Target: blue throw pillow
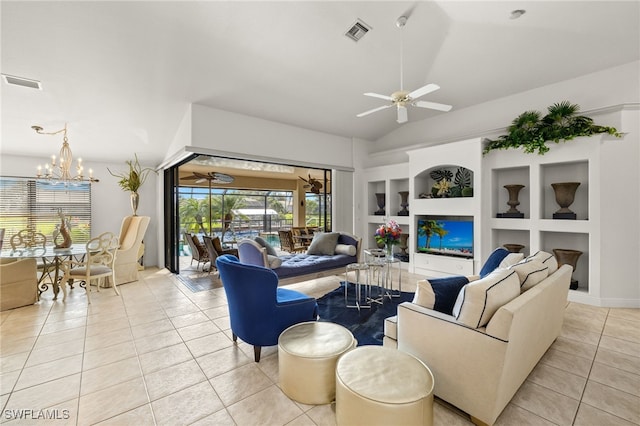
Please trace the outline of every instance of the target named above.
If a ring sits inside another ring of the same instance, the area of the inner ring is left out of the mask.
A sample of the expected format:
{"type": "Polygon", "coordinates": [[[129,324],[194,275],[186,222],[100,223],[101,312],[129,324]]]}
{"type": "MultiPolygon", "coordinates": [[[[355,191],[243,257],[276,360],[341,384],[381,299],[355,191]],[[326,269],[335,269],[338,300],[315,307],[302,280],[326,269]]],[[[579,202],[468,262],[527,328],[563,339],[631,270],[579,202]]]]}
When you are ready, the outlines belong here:
{"type": "Polygon", "coordinates": [[[447,314],[451,315],[460,290],[469,282],[468,278],[463,276],[450,276],[452,277],[435,278],[419,281],[413,301],[415,304],[447,314]]]}
{"type": "Polygon", "coordinates": [[[483,278],[495,270],[506,257],[510,253],[507,249],[502,247],[497,247],[491,254],[483,266],[479,274],[480,278],[483,278]]]}

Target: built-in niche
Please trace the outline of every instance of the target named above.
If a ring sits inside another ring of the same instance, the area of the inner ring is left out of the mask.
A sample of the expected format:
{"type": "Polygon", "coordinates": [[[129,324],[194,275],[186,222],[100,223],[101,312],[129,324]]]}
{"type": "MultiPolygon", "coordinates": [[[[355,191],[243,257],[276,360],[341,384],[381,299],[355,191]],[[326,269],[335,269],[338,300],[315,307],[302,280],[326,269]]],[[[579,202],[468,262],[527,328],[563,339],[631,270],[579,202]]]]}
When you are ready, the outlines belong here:
{"type": "Polygon", "coordinates": [[[414,198],[448,198],[473,197],[473,189],[474,175],[473,171],[464,167],[456,165],[439,165],[426,170],[419,174],[414,178],[414,183],[415,191],[414,198]]]}

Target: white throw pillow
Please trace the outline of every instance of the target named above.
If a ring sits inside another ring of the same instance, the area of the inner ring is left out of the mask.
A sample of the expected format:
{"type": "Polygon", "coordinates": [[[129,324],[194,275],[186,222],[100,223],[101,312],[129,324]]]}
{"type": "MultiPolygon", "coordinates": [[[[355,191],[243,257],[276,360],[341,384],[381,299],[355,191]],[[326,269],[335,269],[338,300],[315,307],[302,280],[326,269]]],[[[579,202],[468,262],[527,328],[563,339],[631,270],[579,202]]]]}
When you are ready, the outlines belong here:
{"type": "Polygon", "coordinates": [[[533,255],[529,256],[528,259],[534,259],[539,261],[545,265],[549,267],[548,275],[555,273],[558,268],[558,264],[557,260],[554,255],[543,251],[539,251],[533,255]]]}
{"type": "Polygon", "coordinates": [[[521,292],[523,292],[531,288],[543,280],[548,277],[548,266],[537,260],[531,259],[527,259],[519,263],[510,267],[510,269],[516,271],[520,282],[521,292]]]}
{"type": "Polygon", "coordinates": [[[502,306],[520,295],[520,283],[516,272],[508,269],[498,269],[481,279],[470,283],[463,287],[459,293],[453,311],[453,315],[458,321],[467,326],[473,328],[477,328],[485,326],[489,321],[495,312],[502,306]]]}
{"type": "Polygon", "coordinates": [[[337,244],[335,248],[335,254],[342,254],[350,256],[355,256],[357,252],[356,247],[352,245],[344,244],[337,244]]]}
{"type": "Polygon", "coordinates": [[[418,280],[416,290],[412,303],[416,304],[429,309],[433,309],[435,302],[435,295],[431,286],[430,282],[427,280],[418,280]]]}
{"type": "Polygon", "coordinates": [[[462,287],[469,283],[469,278],[462,276],[445,277],[428,279],[418,281],[416,291],[414,295],[413,303],[429,309],[435,310],[446,314],[451,315],[457,297],[462,287]]]}
{"type": "Polygon", "coordinates": [[[267,259],[269,266],[269,268],[274,269],[280,267],[282,264],[282,259],[278,258],[280,257],[269,255],[267,255],[267,259]]]}
{"type": "Polygon", "coordinates": [[[505,257],[499,265],[498,268],[507,268],[518,263],[524,259],[524,254],[522,253],[511,253],[505,257]]]}

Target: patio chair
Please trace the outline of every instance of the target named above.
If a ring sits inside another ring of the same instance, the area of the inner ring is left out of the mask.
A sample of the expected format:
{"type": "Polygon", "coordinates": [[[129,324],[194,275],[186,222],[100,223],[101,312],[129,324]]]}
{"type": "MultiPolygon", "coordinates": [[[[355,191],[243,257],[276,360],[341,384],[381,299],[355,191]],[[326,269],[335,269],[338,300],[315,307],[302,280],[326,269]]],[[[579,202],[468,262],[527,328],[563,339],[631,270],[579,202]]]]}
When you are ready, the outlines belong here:
{"type": "Polygon", "coordinates": [[[202,262],[204,268],[205,263],[209,262],[209,255],[206,249],[200,242],[196,236],[185,232],[184,236],[189,246],[191,253],[192,258],[191,262],[191,266],[194,260],[197,261],[196,271],[202,262]]]}
{"type": "Polygon", "coordinates": [[[212,272],[212,269],[217,269],[215,262],[218,257],[222,255],[227,254],[238,256],[238,249],[223,249],[221,245],[219,237],[212,238],[208,236],[203,236],[203,240],[205,247],[207,251],[210,262],[210,266],[208,272],[212,272]]]}
{"type": "Polygon", "coordinates": [[[293,237],[293,234],[291,230],[279,230],[278,233],[280,239],[280,243],[282,250],[293,253],[303,252],[307,250],[307,247],[299,243],[296,243],[293,237]]]}

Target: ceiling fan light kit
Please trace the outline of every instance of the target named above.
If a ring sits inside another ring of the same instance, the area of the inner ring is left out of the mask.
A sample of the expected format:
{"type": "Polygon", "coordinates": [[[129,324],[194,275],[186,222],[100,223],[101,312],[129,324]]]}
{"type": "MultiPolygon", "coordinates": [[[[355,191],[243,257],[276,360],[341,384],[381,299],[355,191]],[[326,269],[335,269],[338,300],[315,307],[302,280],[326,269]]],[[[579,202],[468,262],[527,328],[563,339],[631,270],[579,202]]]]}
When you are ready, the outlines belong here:
{"type": "MultiPolygon", "coordinates": [[[[373,97],[385,100],[390,102],[390,104],[385,105],[371,109],[356,115],[359,118],[395,106],[397,107],[397,122],[401,124],[408,121],[408,116],[407,105],[415,107],[430,109],[447,112],[453,109],[451,105],[425,101],[418,101],[417,99],[441,88],[436,84],[431,83],[410,92],[403,89],[403,50],[401,41],[400,80],[400,89],[389,96],[370,92],[364,93],[365,96],[373,97]]],[[[406,16],[400,16],[396,21],[396,26],[401,29],[405,26],[408,19],[406,16]]]]}

